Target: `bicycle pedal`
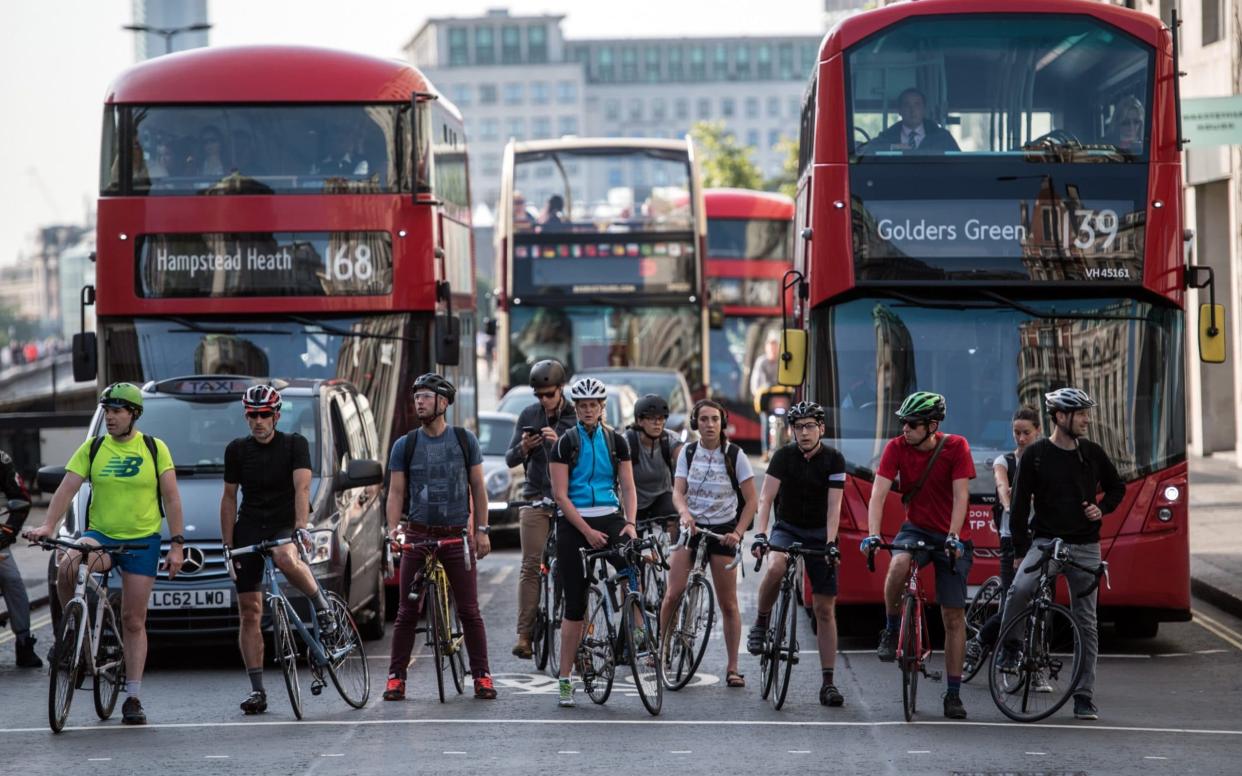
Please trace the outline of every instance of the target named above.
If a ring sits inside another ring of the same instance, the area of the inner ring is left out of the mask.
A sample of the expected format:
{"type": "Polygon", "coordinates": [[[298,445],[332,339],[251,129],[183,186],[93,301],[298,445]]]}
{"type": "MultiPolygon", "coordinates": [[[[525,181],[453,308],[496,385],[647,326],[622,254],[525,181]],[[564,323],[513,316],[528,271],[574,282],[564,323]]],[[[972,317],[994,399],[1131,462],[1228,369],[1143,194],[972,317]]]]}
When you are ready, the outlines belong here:
{"type": "Polygon", "coordinates": [[[317,680],[312,682],[311,687],[310,687],[312,695],[317,696],[321,694],[325,686],[324,682],[317,680]]]}
{"type": "Polygon", "coordinates": [[[924,671],[924,676],[930,680],[938,682],[942,680],[942,672],[938,671],[930,672],[924,671]]]}

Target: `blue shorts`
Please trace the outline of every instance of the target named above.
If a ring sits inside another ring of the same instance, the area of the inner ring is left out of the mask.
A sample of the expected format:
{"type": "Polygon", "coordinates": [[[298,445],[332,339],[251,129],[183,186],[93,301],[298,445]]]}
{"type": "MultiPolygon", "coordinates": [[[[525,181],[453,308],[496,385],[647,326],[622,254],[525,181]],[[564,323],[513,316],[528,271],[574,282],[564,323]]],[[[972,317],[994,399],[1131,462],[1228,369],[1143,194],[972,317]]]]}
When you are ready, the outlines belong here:
{"type": "Polygon", "coordinates": [[[973,561],[973,542],[964,541],[965,551],[957,560],[955,570],[950,568],[949,559],[943,548],[948,535],[919,528],[908,522],[903,524],[892,543],[897,544],[914,543],[921,540],[931,549],[926,551],[915,553],[915,560],[920,568],[931,562],[935,565],[936,603],[943,608],[965,608],[967,594],[967,580],[973,561]]]}
{"type": "Polygon", "coordinates": [[[148,544],[147,550],[128,550],[126,554],[112,555],[113,566],[125,573],[155,578],[161,555],[161,536],[157,533],[147,537],[121,540],[109,537],[97,531],[89,530],[81,534],[83,539],[89,538],[94,540],[104,547],[110,547],[125,544],[148,544]]]}
{"type": "MultiPolygon", "coordinates": [[[[799,542],[809,548],[822,550],[826,548],[826,527],[814,529],[804,529],[778,521],[774,524],[769,537],[769,545],[774,550],[799,542]]],[[[829,564],[826,558],[818,556],[802,556],[804,569],[810,580],[813,594],[834,597],[838,595],[838,582],[835,567],[829,564]]]]}

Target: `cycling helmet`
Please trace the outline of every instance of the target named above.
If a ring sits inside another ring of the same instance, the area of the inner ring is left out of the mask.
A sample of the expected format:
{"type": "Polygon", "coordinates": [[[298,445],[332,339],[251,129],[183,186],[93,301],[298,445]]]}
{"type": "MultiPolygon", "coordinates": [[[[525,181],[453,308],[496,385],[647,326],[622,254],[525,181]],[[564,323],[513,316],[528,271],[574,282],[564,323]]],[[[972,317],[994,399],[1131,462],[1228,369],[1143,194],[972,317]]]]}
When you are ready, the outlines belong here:
{"type": "Polygon", "coordinates": [[[567,375],[564,367],[559,361],[549,359],[536,362],[530,370],[528,381],[530,387],[536,390],[562,386],[567,382],[567,375]]]}
{"type": "Polygon", "coordinates": [[[666,400],[662,397],[656,394],[646,394],[636,402],[635,406],[634,415],[636,419],[641,419],[645,417],[659,417],[666,419],[670,416],[670,411],[666,400]]]}
{"type": "Polygon", "coordinates": [[[1061,411],[1072,412],[1093,407],[1097,404],[1085,391],[1071,387],[1065,387],[1045,394],[1045,401],[1048,412],[1061,411]]]}
{"type": "Polygon", "coordinates": [[[585,377],[574,382],[570,388],[570,396],[572,400],[577,401],[588,399],[606,400],[607,395],[606,388],[604,384],[595,378],[585,377]]]}
{"type": "Polygon", "coordinates": [[[242,401],[245,410],[267,410],[278,413],[282,405],[282,397],[278,390],[269,385],[254,385],[247,389],[243,396],[242,401]]]}
{"type": "Polygon", "coordinates": [[[120,382],[109,386],[101,393],[99,404],[106,408],[123,408],[131,410],[134,414],[136,419],[143,412],[143,397],[140,389],[132,383],[120,382]]]}
{"type": "Polygon", "coordinates": [[[801,401],[792,406],[788,412],[787,417],[790,423],[805,419],[813,419],[818,422],[823,423],[825,419],[825,413],[822,407],[818,403],[807,401],[801,401]]]}
{"type": "Polygon", "coordinates": [[[946,414],[946,405],[944,397],[939,394],[919,391],[908,396],[903,402],[896,414],[901,420],[940,421],[944,419],[946,414]]]}
{"type": "Polygon", "coordinates": [[[452,404],[455,398],[456,390],[452,383],[437,373],[427,373],[416,378],[411,389],[412,394],[422,389],[429,390],[447,399],[449,404],[452,404]]]}

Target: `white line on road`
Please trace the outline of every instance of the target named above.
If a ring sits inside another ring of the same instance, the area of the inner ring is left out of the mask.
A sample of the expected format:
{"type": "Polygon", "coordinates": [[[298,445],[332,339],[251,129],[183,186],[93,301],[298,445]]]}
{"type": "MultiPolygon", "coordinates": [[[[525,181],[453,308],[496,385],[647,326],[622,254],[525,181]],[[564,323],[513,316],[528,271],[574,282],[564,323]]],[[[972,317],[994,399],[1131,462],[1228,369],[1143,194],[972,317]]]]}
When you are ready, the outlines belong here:
{"type": "MultiPolygon", "coordinates": [[[[49,613],[32,621],[30,625],[29,629],[32,633],[51,623],[52,619],[49,613]]],[[[11,640],[15,640],[15,635],[7,629],[4,633],[0,633],[0,646],[11,640]]]]}
{"type": "Polygon", "coordinates": [[[1144,760],[1168,760],[1168,757],[1158,756],[1144,756],[1144,760]]]}
{"type": "Polygon", "coordinates": [[[1046,756],[1047,753],[1045,752],[1027,751],[1029,752],[1025,752],[1026,755],[1035,756],[1046,756]]]}
{"type": "Polygon", "coordinates": [[[89,762],[104,762],[111,761],[112,758],[108,757],[97,757],[95,758],[87,758],[89,762]]]}
{"type": "Polygon", "coordinates": [[[691,754],[693,750],[670,750],[669,754],[691,754]]]}
{"type": "Polygon", "coordinates": [[[793,754],[810,754],[812,750],[787,750],[788,753],[793,754]]]}
{"type": "Polygon", "coordinates": [[[502,584],[514,570],[517,567],[510,565],[501,568],[493,575],[492,584],[497,585],[502,584]]]}
{"type": "Polygon", "coordinates": [[[442,752],[443,754],[450,755],[465,755],[468,753],[464,751],[447,750],[442,752]]]}
{"type": "Polygon", "coordinates": [[[570,750],[562,750],[557,752],[558,754],[567,755],[576,754],[580,754],[580,751],[570,750]]]}
{"type": "Polygon", "coordinates": [[[204,759],[230,759],[230,755],[206,755],[204,759]]]}
{"type": "Polygon", "coordinates": [[[323,753],[319,757],[330,758],[345,757],[344,753],[323,753]]]}
{"type": "Polygon", "coordinates": [[[908,750],[906,754],[931,754],[930,750],[908,750]]]}

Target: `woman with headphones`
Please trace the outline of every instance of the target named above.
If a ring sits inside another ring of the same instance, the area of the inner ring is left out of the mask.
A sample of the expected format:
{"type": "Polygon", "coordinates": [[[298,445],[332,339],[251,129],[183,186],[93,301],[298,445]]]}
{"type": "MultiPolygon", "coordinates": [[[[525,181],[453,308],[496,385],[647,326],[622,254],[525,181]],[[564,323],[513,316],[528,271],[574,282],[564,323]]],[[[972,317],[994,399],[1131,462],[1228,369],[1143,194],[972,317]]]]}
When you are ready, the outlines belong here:
{"type": "Polygon", "coordinates": [[[757,502],[753,472],[746,456],[726,438],[728,415],[723,405],[706,398],[694,405],[690,418],[691,428],[699,433],[699,441],[684,445],[677,459],[672,498],[680,519],[680,528],[691,536],[685,550],[671,553],[667,591],[661,609],[661,629],[665,628],[676,604],[685,589],[698,542],[705,537],[697,534],[697,528],[702,527],[725,536],[723,541],[712,540],[708,548],[713,584],[720,609],[727,652],[726,682],[728,687],[745,687],[745,680],[738,670],[738,654],[741,635],[741,622],[738,604],[735,572],[726,569],[755,513],[757,502]]]}

